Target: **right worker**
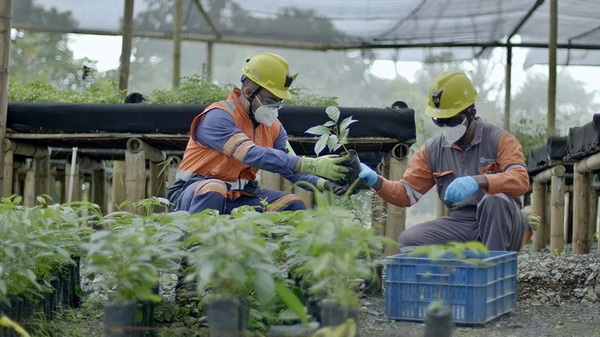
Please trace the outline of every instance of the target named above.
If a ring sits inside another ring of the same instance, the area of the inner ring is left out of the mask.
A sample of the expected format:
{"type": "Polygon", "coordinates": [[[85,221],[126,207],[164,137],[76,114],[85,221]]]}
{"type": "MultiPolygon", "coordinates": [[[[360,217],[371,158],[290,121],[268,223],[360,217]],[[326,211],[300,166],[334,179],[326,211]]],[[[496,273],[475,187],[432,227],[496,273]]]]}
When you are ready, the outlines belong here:
{"type": "Polygon", "coordinates": [[[413,226],[402,232],[398,238],[400,252],[410,251],[416,246],[452,242],[481,241],[489,250],[506,251],[518,251],[529,241],[533,234],[529,222],[528,211],[523,211],[521,197],[529,190],[529,180],[520,143],[512,134],[477,117],[475,107],[476,91],[470,79],[462,72],[448,72],[437,77],[430,87],[425,113],[442,132],[438,135],[426,140],[424,145],[413,155],[401,180],[391,181],[379,175],[362,162],[360,176],[386,201],[401,207],[410,207],[435,185],[439,197],[450,210],[450,216],[436,219],[413,226]]]}

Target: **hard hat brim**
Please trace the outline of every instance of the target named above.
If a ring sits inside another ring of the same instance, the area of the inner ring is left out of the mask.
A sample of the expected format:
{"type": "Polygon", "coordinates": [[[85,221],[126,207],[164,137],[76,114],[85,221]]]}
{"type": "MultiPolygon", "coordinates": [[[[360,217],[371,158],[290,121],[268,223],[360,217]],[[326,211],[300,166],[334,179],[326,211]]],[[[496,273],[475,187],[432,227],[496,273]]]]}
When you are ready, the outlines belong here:
{"type": "Polygon", "coordinates": [[[440,109],[434,108],[428,105],[426,105],[424,113],[428,116],[432,118],[437,118],[441,119],[450,118],[455,116],[461,112],[463,110],[457,109],[440,109]]]}

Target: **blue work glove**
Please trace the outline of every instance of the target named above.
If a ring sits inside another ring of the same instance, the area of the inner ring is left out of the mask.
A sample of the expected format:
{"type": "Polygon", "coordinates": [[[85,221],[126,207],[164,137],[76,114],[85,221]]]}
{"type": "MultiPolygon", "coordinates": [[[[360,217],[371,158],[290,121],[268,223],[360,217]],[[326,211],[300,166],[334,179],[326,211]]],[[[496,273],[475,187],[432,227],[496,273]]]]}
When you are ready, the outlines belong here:
{"type": "Polygon", "coordinates": [[[373,170],[363,163],[360,163],[361,169],[361,170],[358,175],[361,178],[365,179],[366,182],[368,186],[372,186],[377,182],[378,178],[378,174],[373,170]]]}
{"type": "Polygon", "coordinates": [[[472,176],[465,176],[463,177],[459,177],[452,181],[448,186],[445,192],[444,198],[446,201],[457,202],[463,201],[467,197],[478,191],[479,186],[472,176]]]}

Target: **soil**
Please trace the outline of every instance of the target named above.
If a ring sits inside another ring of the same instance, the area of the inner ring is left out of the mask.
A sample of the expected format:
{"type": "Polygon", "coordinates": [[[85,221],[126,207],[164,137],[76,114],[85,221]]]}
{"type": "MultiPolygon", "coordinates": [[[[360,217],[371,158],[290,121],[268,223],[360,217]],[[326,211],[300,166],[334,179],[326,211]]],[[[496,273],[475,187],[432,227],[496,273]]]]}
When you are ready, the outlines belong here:
{"type": "MultiPolygon", "coordinates": [[[[531,305],[518,303],[516,310],[489,322],[482,326],[456,326],[452,336],[469,337],[522,337],[542,336],[555,337],[580,336],[600,336],[600,303],[586,305],[571,303],[565,303],[560,306],[551,306],[531,305]]],[[[363,299],[363,315],[360,324],[360,335],[371,337],[424,337],[424,324],[422,323],[396,321],[387,319],[384,314],[385,299],[372,297],[363,299]]]]}

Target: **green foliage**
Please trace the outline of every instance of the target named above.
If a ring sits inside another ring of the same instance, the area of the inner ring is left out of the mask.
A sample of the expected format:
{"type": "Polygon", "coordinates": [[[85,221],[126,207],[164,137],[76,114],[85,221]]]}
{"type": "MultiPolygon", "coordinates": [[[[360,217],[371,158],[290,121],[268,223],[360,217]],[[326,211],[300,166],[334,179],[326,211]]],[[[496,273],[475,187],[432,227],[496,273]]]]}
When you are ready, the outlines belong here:
{"type": "Polygon", "coordinates": [[[9,84],[9,101],[18,102],[45,102],[68,103],[121,103],[123,100],[124,93],[118,90],[118,86],[115,82],[110,80],[98,82],[84,89],[79,90],[65,89],[58,89],[49,84],[38,81],[30,82],[22,82],[12,77],[9,84]]]}
{"type": "Polygon", "coordinates": [[[348,142],[347,138],[349,133],[349,126],[353,123],[358,121],[352,119],[352,116],[347,117],[338,123],[340,115],[340,109],[334,106],[328,106],[325,111],[330,120],[326,122],[322,125],[314,126],[305,131],[306,133],[319,136],[319,139],[316,143],[314,149],[316,154],[318,155],[327,147],[331,153],[337,150],[342,146],[347,153],[349,151],[344,147],[348,142]]]}
{"type": "Polygon", "coordinates": [[[9,198],[1,198],[0,206],[0,301],[4,301],[8,296],[15,295],[29,297],[43,291],[51,289],[47,281],[51,276],[68,263],[73,263],[71,256],[78,256],[81,252],[80,246],[82,241],[90,235],[91,229],[88,223],[96,218],[98,210],[97,206],[87,203],[64,205],[48,205],[46,196],[38,197],[38,205],[34,207],[22,207],[22,197],[13,196],[9,198]]]}
{"type": "Polygon", "coordinates": [[[337,105],[337,98],[332,96],[319,96],[315,94],[310,93],[307,88],[291,88],[290,91],[292,94],[292,98],[286,101],[286,105],[291,106],[333,106],[337,105]]]}
{"type": "Polygon", "coordinates": [[[227,98],[229,90],[218,86],[209,82],[204,74],[200,75],[193,75],[189,77],[185,77],[180,86],[176,88],[168,90],[154,90],[148,99],[148,103],[173,104],[209,104],[223,100],[227,98]]]}

